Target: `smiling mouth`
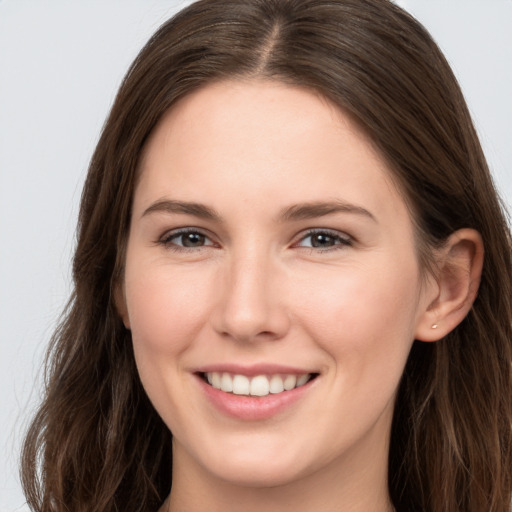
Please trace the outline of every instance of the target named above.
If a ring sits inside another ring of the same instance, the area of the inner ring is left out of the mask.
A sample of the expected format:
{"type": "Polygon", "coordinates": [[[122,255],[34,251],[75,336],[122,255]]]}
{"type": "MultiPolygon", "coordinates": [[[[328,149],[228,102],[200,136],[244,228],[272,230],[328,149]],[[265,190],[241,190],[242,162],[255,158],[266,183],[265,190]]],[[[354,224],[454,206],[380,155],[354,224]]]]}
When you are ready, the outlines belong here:
{"type": "Polygon", "coordinates": [[[226,372],[208,372],[200,374],[204,381],[214,388],[227,393],[231,393],[237,395],[257,397],[264,397],[270,394],[277,394],[284,393],[303,386],[318,376],[318,374],[312,373],[308,373],[299,375],[289,374],[261,375],[250,377],[239,374],[233,374],[226,372]]]}

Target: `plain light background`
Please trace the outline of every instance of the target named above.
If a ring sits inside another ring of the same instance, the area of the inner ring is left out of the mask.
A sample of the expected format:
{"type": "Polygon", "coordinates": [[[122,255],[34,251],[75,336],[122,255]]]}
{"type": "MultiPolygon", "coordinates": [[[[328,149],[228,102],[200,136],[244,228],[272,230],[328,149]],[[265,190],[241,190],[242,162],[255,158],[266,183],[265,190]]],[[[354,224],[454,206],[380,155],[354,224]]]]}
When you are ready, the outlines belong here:
{"type": "MultiPolygon", "coordinates": [[[[18,454],[24,431],[41,393],[41,365],[45,348],[70,291],[70,268],[78,203],[87,166],[103,123],[125,71],[149,36],[180,7],[191,2],[184,0],[91,0],[76,2],[61,0],[0,0],[0,512],[26,510],[17,474],[18,454]]],[[[396,0],[428,27],[447,56],[463,88],[496,181],[508,206],[512,206],[512,99],[512,0],[396,0]]]]}

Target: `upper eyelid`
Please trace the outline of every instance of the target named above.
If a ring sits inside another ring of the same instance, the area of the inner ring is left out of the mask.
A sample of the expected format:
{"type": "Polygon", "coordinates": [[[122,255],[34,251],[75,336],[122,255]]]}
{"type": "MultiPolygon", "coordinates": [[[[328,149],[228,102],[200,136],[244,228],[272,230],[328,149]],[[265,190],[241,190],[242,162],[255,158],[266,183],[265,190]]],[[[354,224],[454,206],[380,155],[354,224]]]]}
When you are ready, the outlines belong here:
{"type": "Polygon", "coordinates": [[[159,238],[161,240],[182,234],[193,233],[198,233],[208,238],[213,240],[213,235],[210,231],[206,229],[193,226],[188,226],[184,227],[165,230],[159,238]]]}
{"type": "Polygon", "coordinates": [[[304,231],[303,230],[304,235],[322,233],[331,234],[335,236],[342,236],[340,237],[346,236],[347,238],[351,237],[345,231],[341,231],[336,229],[328,228],[311,228],[304,231]]]}

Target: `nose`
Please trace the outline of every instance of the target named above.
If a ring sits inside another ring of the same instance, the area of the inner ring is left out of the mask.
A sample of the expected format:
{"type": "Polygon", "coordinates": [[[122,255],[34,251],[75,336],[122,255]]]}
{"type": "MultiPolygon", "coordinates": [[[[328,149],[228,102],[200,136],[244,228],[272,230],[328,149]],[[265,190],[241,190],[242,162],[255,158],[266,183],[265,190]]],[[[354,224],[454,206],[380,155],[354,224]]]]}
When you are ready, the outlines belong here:
{"type": "Polygon", "coordinates": [[[289,317],[285,303],[285,292],[283,284],[283,273],[279,271],[278,264],[271,262],[269,256],[254,253],[235,257],[226,265],[219,291],[217,306],[211,317],[215,330],[224,337],[228,337],[239,342],[252,342],[260,340],[276,340],[284,337],[290,327],[289,317]]]}

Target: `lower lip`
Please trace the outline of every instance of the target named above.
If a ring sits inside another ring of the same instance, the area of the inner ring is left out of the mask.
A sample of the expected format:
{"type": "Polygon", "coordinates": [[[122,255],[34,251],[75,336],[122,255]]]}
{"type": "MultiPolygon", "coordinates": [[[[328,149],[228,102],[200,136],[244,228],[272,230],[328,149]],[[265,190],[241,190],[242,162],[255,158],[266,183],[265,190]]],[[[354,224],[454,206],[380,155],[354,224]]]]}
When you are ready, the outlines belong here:
{"type": "Polygon", "coordinates": [[[215,408],[225,415],[241,420],[250,421],[255,421],[269,419],[281,413],[286,410],[301,399],[311,388],[313,384],[318,378],[313,379],[304,385],[294,389],[275,394],[271,394],[261,397],[254,397],[229,393],[217,389],[206,383],[202,377],[197,374],[197,379],[204,393],[215,408]]]}

